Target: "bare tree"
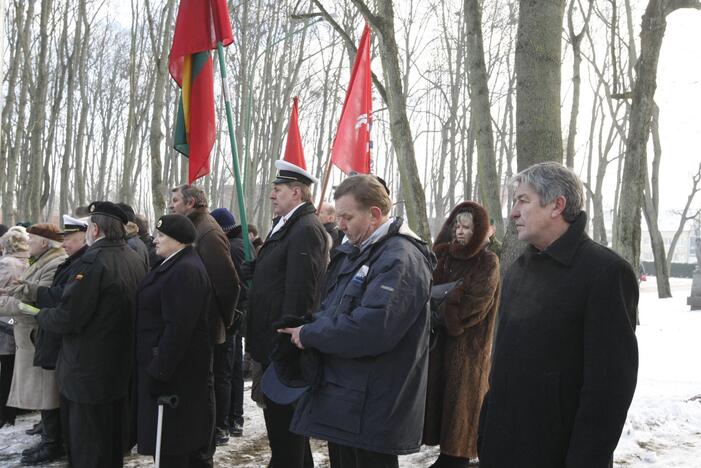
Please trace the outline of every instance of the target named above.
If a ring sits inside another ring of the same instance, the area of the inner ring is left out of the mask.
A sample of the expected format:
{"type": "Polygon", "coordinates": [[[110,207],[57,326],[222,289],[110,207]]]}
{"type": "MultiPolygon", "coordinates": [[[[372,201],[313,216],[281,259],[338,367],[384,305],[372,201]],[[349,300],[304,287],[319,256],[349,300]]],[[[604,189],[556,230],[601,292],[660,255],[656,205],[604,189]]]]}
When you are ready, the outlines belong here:
{"type": "Polygon", "coordinates": [[[620,206],[616,222],[616,230],[612,246],[637,270],[639,267],[641,230],[640,223],[640,213],[643,199],[644,185],[645,150],[650,132],[650,121],[652,116],[654,95],[656,87],[656,78],[659,55],[666,27],[666,18],[669,13],[681,8],[690,8],[701,9],[701,2],[697,0],[650,0],[642,19],[640,56],[636,65],[636,80],[632,93],[629,131],[626,143],[626,151],[623,174],[627,187],[621,194],[620,206]]]}

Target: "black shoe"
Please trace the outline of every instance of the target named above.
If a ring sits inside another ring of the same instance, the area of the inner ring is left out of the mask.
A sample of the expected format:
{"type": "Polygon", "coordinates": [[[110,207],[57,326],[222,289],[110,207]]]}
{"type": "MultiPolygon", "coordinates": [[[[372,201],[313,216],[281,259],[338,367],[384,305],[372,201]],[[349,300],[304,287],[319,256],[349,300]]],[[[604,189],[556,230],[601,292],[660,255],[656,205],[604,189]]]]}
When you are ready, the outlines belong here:
{"type": "Polygon", "coordinates": [[[41,448],[44,442],[40,442],[35,445],[22,451],[22,453],[21,453],[23,457],[31,454],[35,452],[41,448]]]}
{"type": "Polygon", "coordinates": [[[22,457],[20,463],[23,465],[38,465],[54,461],[64,456],[63,448],[59,445],[53,445],[43,444],[35,451],[22,457]]]}
{"type": "Polygon", "coordinates": [[[214,430],[216,431],[215,436],[215,442],[216,446],[220,446],[225,445],[227,444],[229,440],[229,436],[226,430],[227,429],[218,428],[218,427],[214,430]]]}
{"type": "Polygon", "coordinates": [[[26,435],[34,435],[39,434],[43,432],[43,425],[41,421],[37,422],[32,428],[25,431],[26,435]]]}
{"type": "Polygon", "coordinates": [[[243,434],[243,425],[235,422],[233,422],[230,426],[229,430],[229,434],[234,437],[241,437],[243,434]]]}

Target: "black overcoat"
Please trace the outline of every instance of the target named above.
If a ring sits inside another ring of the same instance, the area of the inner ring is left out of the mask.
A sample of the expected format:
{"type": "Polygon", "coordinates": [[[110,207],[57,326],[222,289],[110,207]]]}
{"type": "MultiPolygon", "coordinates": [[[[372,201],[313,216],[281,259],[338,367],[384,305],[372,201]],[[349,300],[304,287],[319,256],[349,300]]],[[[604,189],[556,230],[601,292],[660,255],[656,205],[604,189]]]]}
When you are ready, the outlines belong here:
{"type": "Polygon", "coordinates": [[[530,246],[505,274],[489,389],[481,414],[479,444],[480,468],[607,468],[620,436],[636,386],[638,362],[637,344],[634,329],[639,287],[632,269],[626,261],[609,249],[592,241],[585,232],[586,214],[582,212],[562,236],[542,252],[530,246]]]}
{"type": "MultiPolygon", "coordinates": [[[[67,258],[56,270],[51,287],[46,287],[40,286],[37,291],[37,304],[39,308],[54,307],[59,304],[66,284],[72,275],[76,274],[76,268],[78,261],[88,248],[87,244],[67,258]]],[[[50,370],[55,369],[62,339],[61,335],[45,330],[40,327],[37,333],[35,347],[34,366],[50,370]]]]}
{"type": "Polygon", "coordinates": [[[73,402],[89,404],[105,404],[127,397],[133,362],[135,311],[135,303],[137,284],[146,274],[146,266],[142,260],[123,240],[117,241],[102,239],[95,242],[76,263],[75,272],[67,282],[58,306],[41,310],[37,316],[40,327],[62,335],[62,343],[56,370],[59,389],[62,395],[73,402]]]}
{"type": "Polygon", "coordinates": [[[328,262],[328,245],[326,231],[316,215],[314,207],[311,203],[305,203],[296,210],[282,228],[266,239],[257,256],[251,288],[248,293],[249,311],[247,318],[247,350],[255,361],[267,365],[276,333],[271,325],[279,320],[284,315],[302,316],[313,312],[318,296],[319,279],[324,272],[328,262]]]}
{"type": "Polygon", "coordinates": [[[179,405],[174,409],[165,407],[162,449],[165,454],[189,453],[206,444],[210,433],[206,409],[208,394],[207,381],[211,351],[205,305],[211,301],[211,285],[205,268],[200,258],[193,248],[188,246],[150,272],[140,283],[137,298],[137,385],[138,407],[137,437],[139,454],[154,455],[157,423],[157,401],[149,392],[149,379],[156,379],[163,390],[179,396],[179,405]]]}

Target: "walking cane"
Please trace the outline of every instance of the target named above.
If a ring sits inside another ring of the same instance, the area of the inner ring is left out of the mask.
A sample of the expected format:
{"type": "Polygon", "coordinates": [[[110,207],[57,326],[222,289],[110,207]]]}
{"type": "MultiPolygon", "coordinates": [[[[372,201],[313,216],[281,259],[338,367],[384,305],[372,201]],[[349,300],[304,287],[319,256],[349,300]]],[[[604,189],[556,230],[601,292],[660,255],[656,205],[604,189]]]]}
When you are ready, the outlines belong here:
{"type": "Polygon", "coordinates": [[[163,422],[164,406],[167,405],[171,408],[176,408],[179,403],[179,399],[177,395],[171,395],[169,396],[161,396],[157,399],[158,409],[158,417],[157,426],[156,443],[155,464],[155,468],[160,468],[160,462],[161,448],[162,436],[163,422]]]}

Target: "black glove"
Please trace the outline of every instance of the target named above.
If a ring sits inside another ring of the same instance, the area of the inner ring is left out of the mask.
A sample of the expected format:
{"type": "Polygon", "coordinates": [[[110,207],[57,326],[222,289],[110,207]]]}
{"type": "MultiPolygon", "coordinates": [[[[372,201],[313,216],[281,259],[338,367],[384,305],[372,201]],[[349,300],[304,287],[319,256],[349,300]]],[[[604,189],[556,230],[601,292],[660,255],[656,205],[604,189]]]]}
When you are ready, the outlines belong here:
{"type": "Polygon", "coordinates": [[[240,266],[240,270],[241,276],[240,280],[244,282],[248,282],[253,278],[255,267],[255,260],[251,260],[249,261],[243,261],[240,266]]]}
{"type": "Polygon", "coordinates": [[[157,398],[164,395],[168,395],[173,392],[171,392],[169,384],[149,376],[147,382],[148,392],[152,397],[157,398]]]}

